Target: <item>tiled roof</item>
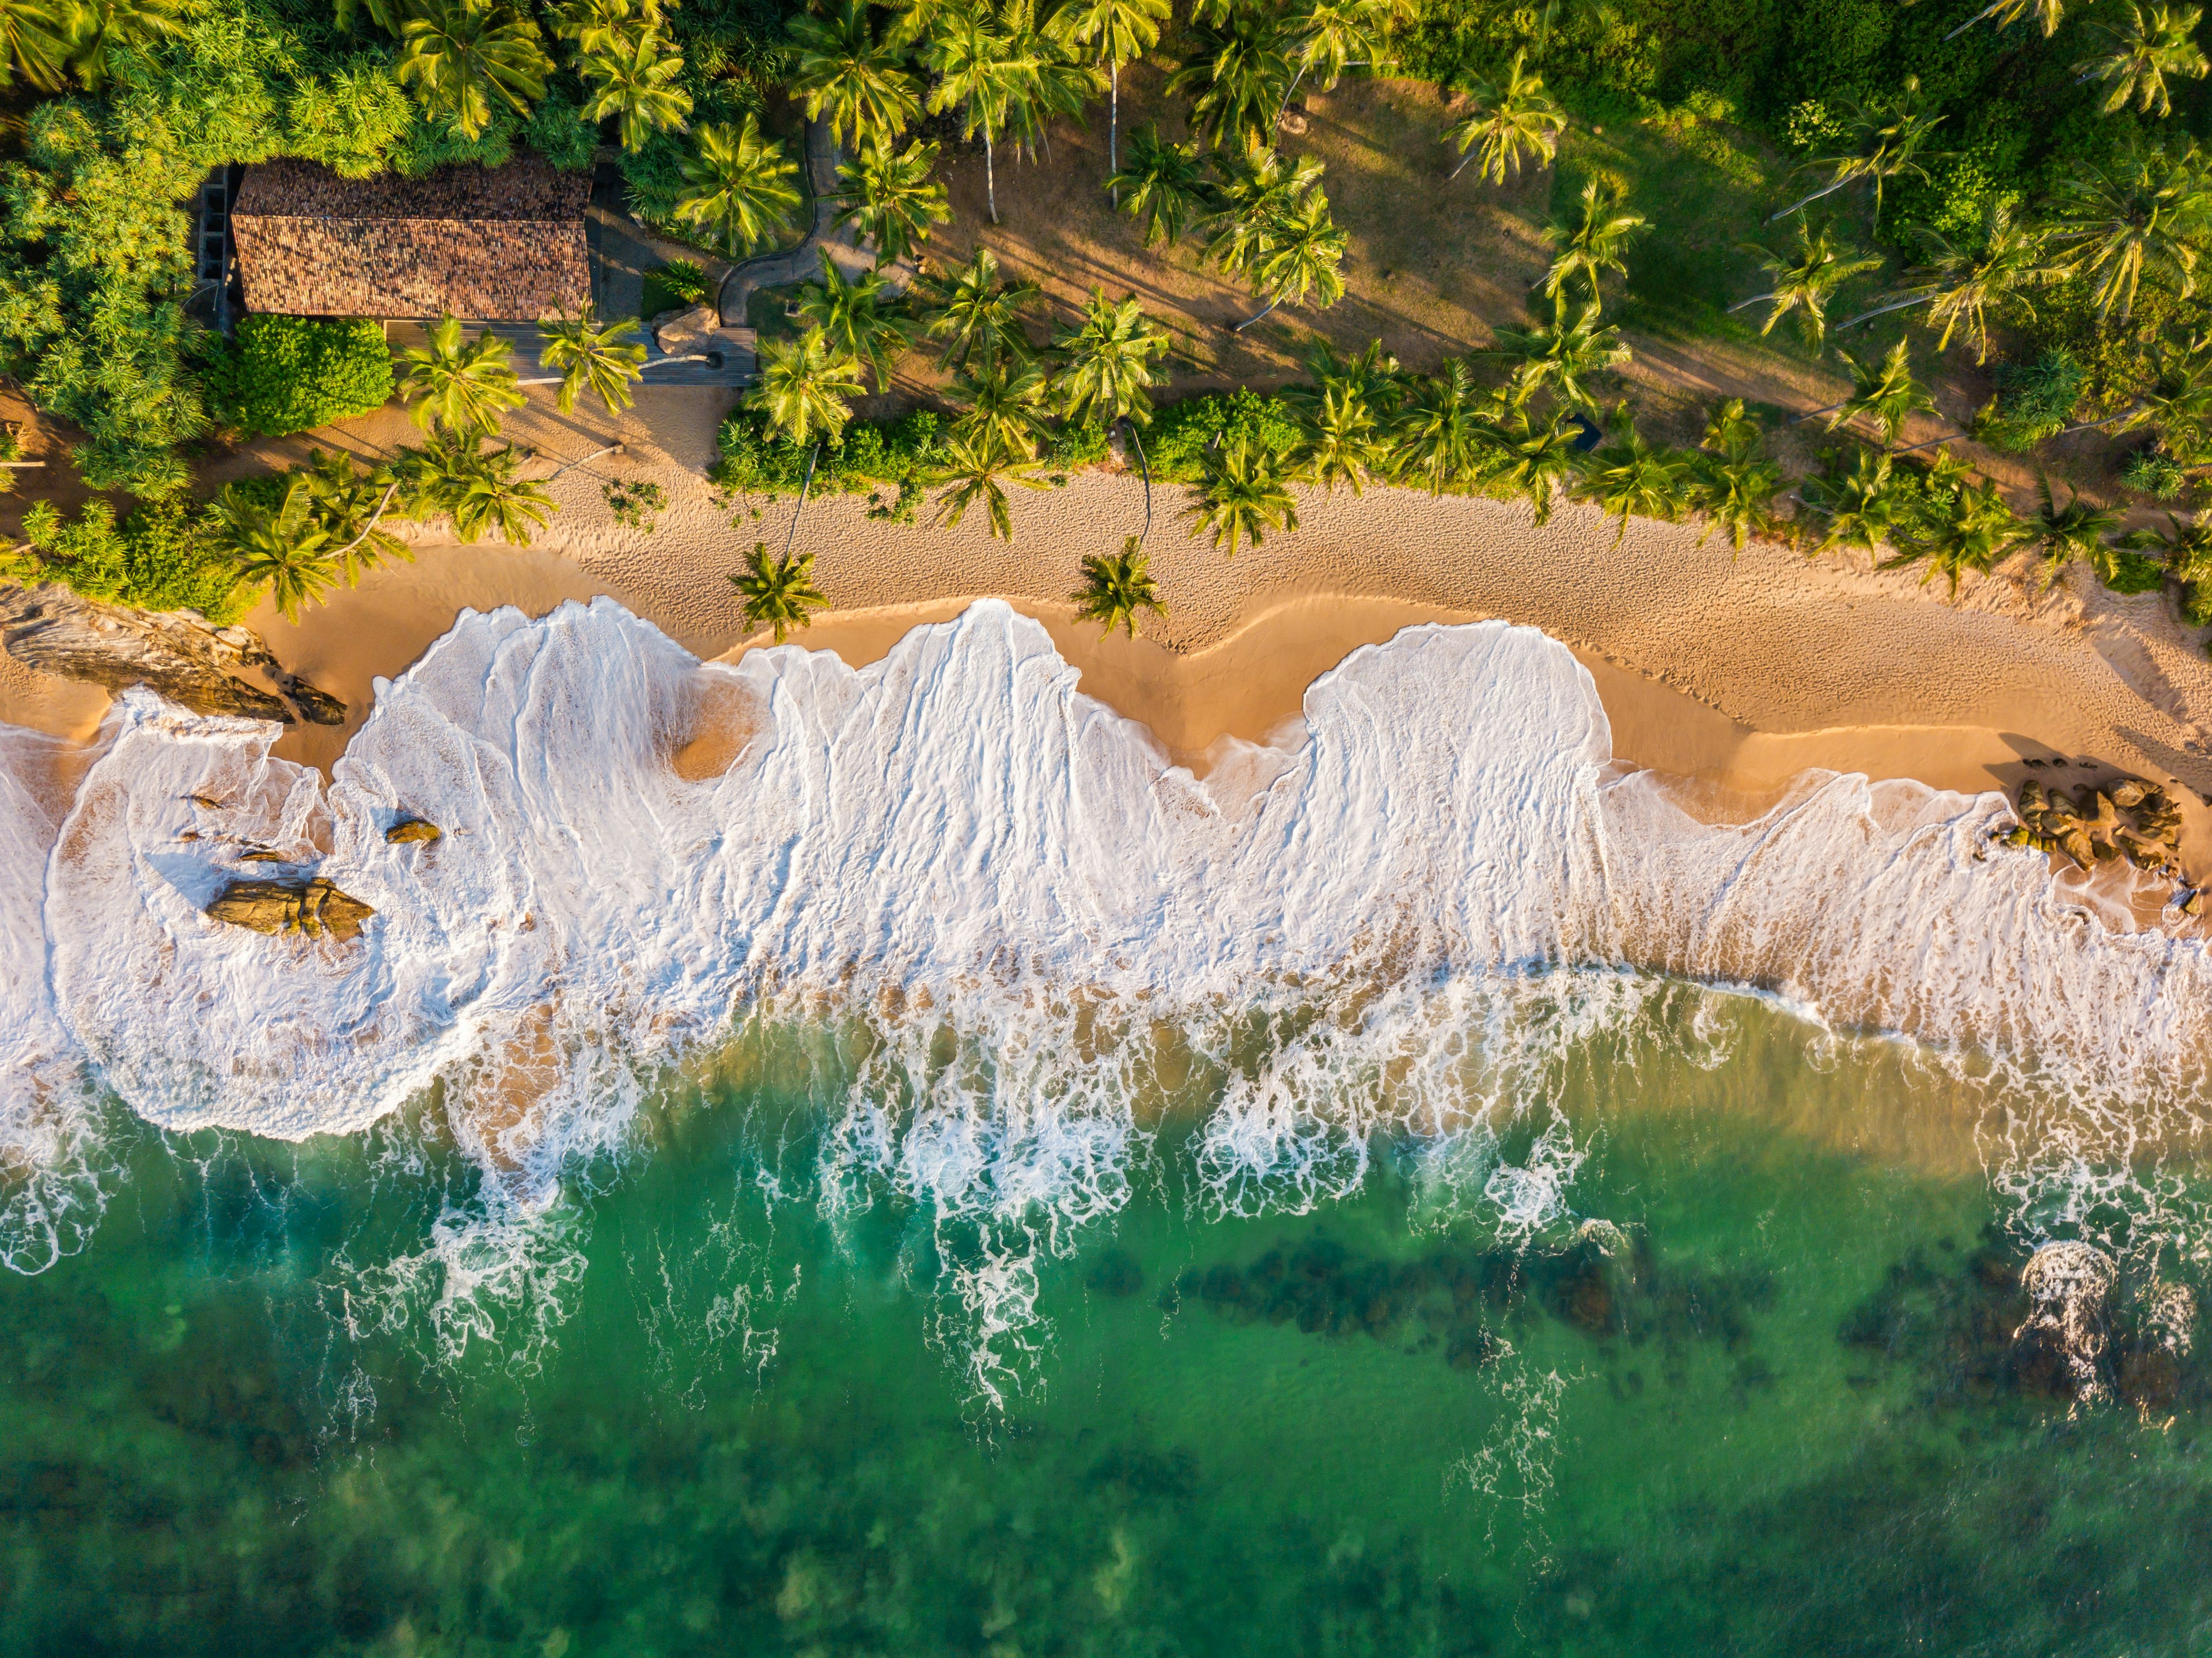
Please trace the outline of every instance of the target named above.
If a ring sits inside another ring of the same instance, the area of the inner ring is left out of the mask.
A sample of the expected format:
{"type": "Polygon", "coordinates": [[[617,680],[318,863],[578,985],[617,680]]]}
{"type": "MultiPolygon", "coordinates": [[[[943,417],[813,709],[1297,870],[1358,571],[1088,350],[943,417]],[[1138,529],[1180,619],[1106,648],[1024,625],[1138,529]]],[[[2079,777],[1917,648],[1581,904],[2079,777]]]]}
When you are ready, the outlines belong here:
{"type": "Polygon", "coordinates": [[[432,317],[447,311],[470,319],[522,320],[580,310],[591,293],[584,215],[591,187],[587,175],[563,174],[532,158],[490,170],[472,165],[444,168],[422,179],[343,179],[321,166],[290,159],[250,167],[233,210],[232,230],[248,310],[291,314],[398,318],[432,317]]]}

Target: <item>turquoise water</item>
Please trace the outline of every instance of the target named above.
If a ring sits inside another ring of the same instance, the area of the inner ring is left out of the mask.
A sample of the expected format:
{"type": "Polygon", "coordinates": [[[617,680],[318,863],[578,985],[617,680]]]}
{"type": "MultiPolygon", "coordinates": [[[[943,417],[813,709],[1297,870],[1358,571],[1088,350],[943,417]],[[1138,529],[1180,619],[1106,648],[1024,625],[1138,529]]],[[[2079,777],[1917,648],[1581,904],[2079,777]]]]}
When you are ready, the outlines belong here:
{"type": "Polygon", "coordinates": [[[1380,1134],[1349,1196],[1308,1201],[1296,1181],[1228,1214],[1193,1147],[1222,1078],[1156,1078],[1128,1177],[1079,1224],[1033,1206],[945,1218],[883,1172],[821,1175],[854,1063],[832,1032],[760,1028],[665,1087],[619,1156],[574,1174],[558,1203],[527,1220],[489,1206],[431,1099],[368,1137],[303,1144],[160,1135],[112,1114],[107,1210],[85,1249],[34,1278],[0,1273],[0,1646],[19,1653],[1070,1655],[2168,1654],[2212,1648],[2212,1479],[2203,1455],[2212,1374],[2191,1332],[2203,1268],[2146,1216],[2193,1216],[2201,1180],[2187,1145],[2145,1151],[2068,1224],[2112,1247],[2118,1279],[2070,1328],[2044,1321],[2021,1274],[2051,1217],[2026,1209],[2009,1164],[2021,1102],[1921,1065],[1899,1044],[1838,1042],[1753,1000],[1681,993],[1621,1035],[1574,1044],[1498,1114],[1503,1130],[1443,1144],[1380,1134]]]}

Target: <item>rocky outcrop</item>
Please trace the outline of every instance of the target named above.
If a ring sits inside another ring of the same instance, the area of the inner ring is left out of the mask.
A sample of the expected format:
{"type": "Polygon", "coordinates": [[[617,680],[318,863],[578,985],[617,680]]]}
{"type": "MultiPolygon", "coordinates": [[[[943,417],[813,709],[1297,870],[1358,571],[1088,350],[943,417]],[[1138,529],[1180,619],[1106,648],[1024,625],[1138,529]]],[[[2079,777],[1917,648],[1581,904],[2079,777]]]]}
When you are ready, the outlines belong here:
{"type": "Polygon", "coordinates": [[[296,931],[312,938],[326,935],[341,943],[356,939],[374,910],[343,892],[325,878],[319,877],[303,881],[234,880],[205,908],[205,914],[214,920],[270,935],[296,931]]]}
{"type": "Polygon", "coordinates": [[[15,660],[44,673],[90,682],[116,691],[140,683],[194,713],[331,726],[344,724],[345,704],[283,668],[257,634],[239,626],[217,628],[191,612],[144,612],[90,600],[57,585],[33,588],[0,585],[0,643],[15,660]]]}
{"type": "Polygon", "coordinates": [[[384,839],[390,844],[430,843],[441,839],[442,832],[439,826],[426,820],[407,818],[396,823],[385,831],[384,839]]]}
{"type": "Polygon", "coordinates": [[[2083,789],[2077,797],[2030,779],[2020,786],[2017,808],[2021,824],[2007,837],[2011,843],[2065,854],[2082,868],[2124,856],[2138,868],[2169,874],[2179,872],[2178,845],[2182,823],[2180,807],[2163,786],[2139,780],[2125,779],[2105,789],[2083,789]]]}

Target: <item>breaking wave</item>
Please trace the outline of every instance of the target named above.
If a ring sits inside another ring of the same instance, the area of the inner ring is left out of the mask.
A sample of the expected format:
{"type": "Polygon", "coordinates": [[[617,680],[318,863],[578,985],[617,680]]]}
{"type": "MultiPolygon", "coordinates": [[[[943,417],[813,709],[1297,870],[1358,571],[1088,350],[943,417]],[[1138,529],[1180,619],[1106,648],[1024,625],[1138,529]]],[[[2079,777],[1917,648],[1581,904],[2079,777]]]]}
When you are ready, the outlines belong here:
{"type": "Polygon", "coordinates": [[[894,1193],[933,1217],[946,1268],[947,1326],[980,1394],[994,1394],[1034,1338],[1035,1259],[1121,1206],[1162,1112],[1197,1102],[1196,1186],[1217,1213],[1313,1206],[1359,1185],[1378,1129],[1412,1141],[1431,1206],[1528,1230],[1567,1215],[1578,1150],[1558,1121],[1514,1164],[1498,1151],[1508,1124],[1544,1124],[1550,1066],[1692,981],[1759,990],[1838,1031],[1889,1031],[2002,1090],[2000,1180],[2055,1215],[2096,1168],[2124,1182],[2136,1150],[2204,1094],[2212,986],[2204,946],[2100,910],[2037,854],[1994,844],[2003,800],[1818,773],[1753,823],[1703,824],[1650,774],[1620,773],[1593,681],[1562,645],[1507,623],[1418,627],[1353,655],[1308,690],[1302,728],[1273,746],[1235,744],[1204,780],[1171,762],[1146,730],[1085,695],[1042,627],[994,601],[910,635],[867,669],[790,646],[706,665],[610,600],[545,616],[469,613],[378,701],[331,779],[270,756],[273,726],[186,715],[140,691],[125,694],[60,825],[0,768],[0,906],[10,992],[0,1034],[12,1057],[0,1154],[18,1174],[10,1232],[67,1248],[95,1153],[82,1078],[88,1072],[149,1123],[283,1137],[356,1133],[439,1083],[446,1120],[486,1174],[483,1224],[441,1231],[442,1290],[415,1275],[397,1296],[450,1299],[455,1282],[566,1282],[503,1229],[554,1206],[562,1172],[621,1146],[663,1066],[745,1021],[815,1020],[842,1032],[814,1199],[834,1212],[894,1193]],[[359,941],[260,937],[201,914],[228,879],[313,872],[375,909],[359,941]],[[695,781],[674,759],[702,730],[734,759],[695,781]],[[384,831],[410,817],[441,826],[434,843],[388,844],[384,831]]]}

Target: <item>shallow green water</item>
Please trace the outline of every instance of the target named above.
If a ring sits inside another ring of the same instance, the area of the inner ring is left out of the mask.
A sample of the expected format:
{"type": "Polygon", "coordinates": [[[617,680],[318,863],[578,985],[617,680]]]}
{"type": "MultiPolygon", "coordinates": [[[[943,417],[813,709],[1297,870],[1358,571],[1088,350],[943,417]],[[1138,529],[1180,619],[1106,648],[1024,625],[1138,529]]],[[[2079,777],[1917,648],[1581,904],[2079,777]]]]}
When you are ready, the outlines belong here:
{"type": "MultiPolygon", "coordinates": [[[[623,1164],[590,1172],[528,1242],[528,1295],[466,1297],[453,1262],[493,1266],[514,1236],[477,1224],[473,1173],[419,1120],[363,1141],[292,1148],[113,1130],[125,1172],[90,1248],[34,1279],[0,1275],[0,1639],[9,1652],[600,1654],[2166,1654],[2212,1648],[2212,1481],[2203,1454],[2212,1371],[2153,1339],[2142,1275],[2203,1289],[2171,1250],[2142,1255],[2107,1302],[2087,1373],[2029,1324],[2025,1239],[1985,1166],[1990,1099],[1878,1044],[1838,1051],[1756,1004],[1733,1004],[1725,1058],[1668,1042],[1582,1051],[1496,1148],[1443,1169],[1413,1145],[1381,1144],[1356,1197],[1300,1213],[1218,1218],[1188,1176],[1192,1101],[1160,1123],[1121,1213],[1025,1251],[878,1189],[825,1205],[813,1175],[833,1085],[803,1032],[758,1032],[659,1104],[623,1164]],[[1563,1212],[1520,1235],[1480,1195],[1499,1166],[1534,1167],[1578,1153],[1563,1212]],[[977,1284],[1020,1287],[1035,1262],[1035,1320],[995,1333],[978,1369],[977,1284]]],[[[2168,1199],[2187,1208],[2196,1176],[2166,1169],[2168,1199]]]]}

